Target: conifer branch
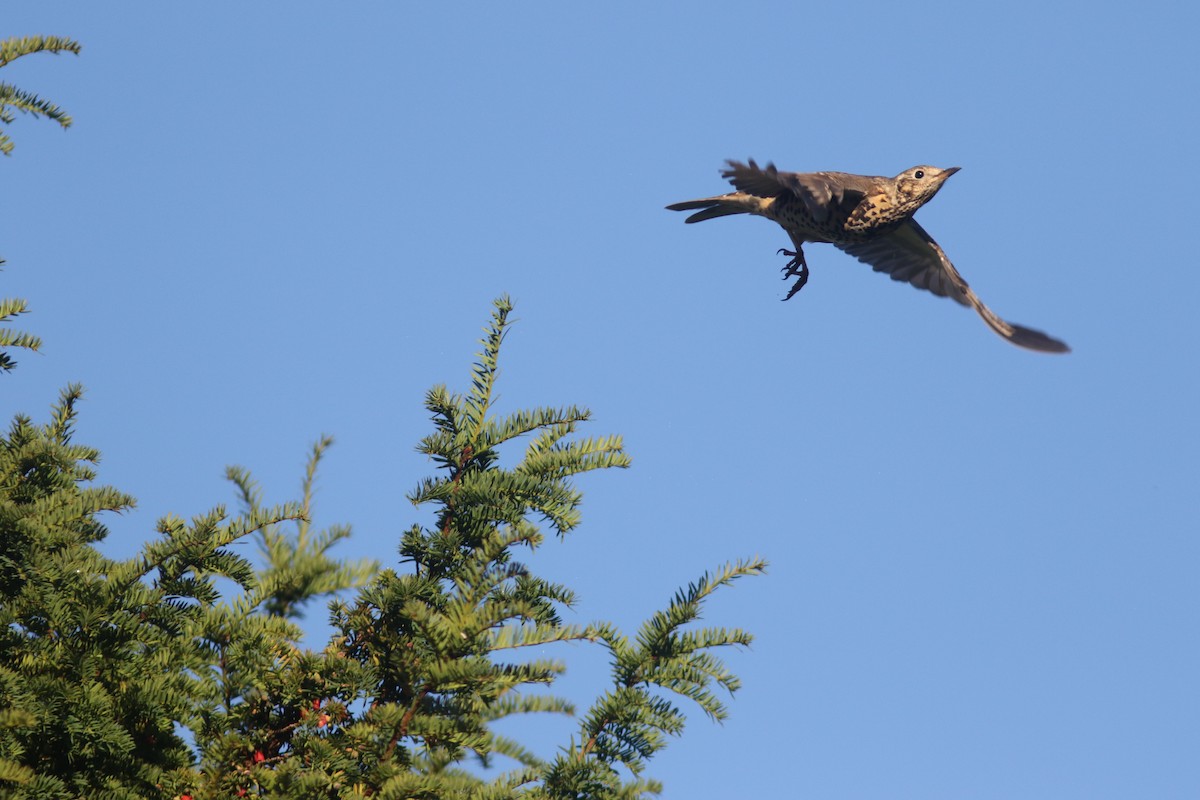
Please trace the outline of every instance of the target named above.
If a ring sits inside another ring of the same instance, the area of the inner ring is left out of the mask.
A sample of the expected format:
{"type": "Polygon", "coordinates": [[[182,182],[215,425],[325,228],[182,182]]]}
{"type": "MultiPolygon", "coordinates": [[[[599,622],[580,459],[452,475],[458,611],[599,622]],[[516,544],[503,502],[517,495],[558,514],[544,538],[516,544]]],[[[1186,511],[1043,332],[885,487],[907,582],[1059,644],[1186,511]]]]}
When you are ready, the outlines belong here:
{"type": "MultiPolygon", "coordinates": [[[[44,116],[56,122],[64,129],[72,124],[72,118],[56,105],[34,94],[7,83],[0,83],[0,123],[10,124],[16,119],[10,108],[36,117],[44,116]]],[[[0,67],[7,65],[17,58],[39,52],[49,52],[57,54],[63,52],[78,54],[81,49],[80,43],[61,37],[34,36],[30,37],[12,37],[0,42],[0,67]]],[[[8,135],[0,131],[0,153],[10,155],[14,145],[8,135]]]]}
{"type": "Polygon", "coordinates": [[[62,37],[48,36],[32,36],[28,37],[11,37],[0,42],[0,68],[22,56],[40,52],[50,52],[56,54],[63,52],[68,52],[78,55],[81,51],[81,45],[76,41],[62,37]]]}

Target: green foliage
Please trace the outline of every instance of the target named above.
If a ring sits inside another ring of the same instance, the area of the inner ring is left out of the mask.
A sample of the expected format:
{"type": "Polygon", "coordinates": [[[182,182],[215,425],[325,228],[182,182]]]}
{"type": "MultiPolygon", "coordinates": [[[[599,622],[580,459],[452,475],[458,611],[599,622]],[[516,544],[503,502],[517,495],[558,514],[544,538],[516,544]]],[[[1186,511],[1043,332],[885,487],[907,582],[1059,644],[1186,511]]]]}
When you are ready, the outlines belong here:
{"type": "Polygon", "coordinates": [[[0,451],[0,692],[12,701],[0,715],[0,796],[148,798],[641,798],[660,789],[643,774],[649,760],[684,729],[686,700],[717,722],[728,713],[719,692],[734,693],[739,682],[714,652],[751,643],[744,630],[693,627],[714,590],[766,568],[760,558],[724,566],[678,591],[664,610],[651,615],[631,640],[610,624],[566,625],[561,617],[577,600],[570,588],[537,576],[526,561],[544,542],[543,525],[561,539],[578,527],[581,495],[573,480],[583,473],[630,465],[620,437],[576,438],[575,432],[591,416],[585,408],[540,408],[498,417],[493,406],[500,349],[512,304],[498,300],[465,396],[436,386],[425,398],[435,430],[418,445],[438,469],[407,496],[413,504],[433,507],[433,525],[412,525],[400,538],[401,565],[380,571],[373,562],[344,563],[328,552],[350,529],[311,530],[311,509],[317,465],[332,441],[323,436],[311,450],[299,503],[266,509],[250,472],[233,466],[227,473],[240,492],[244,513],[230,520],[220,507],[187,523],[172,516],[158,522],[159,537],[126,562],[104,558],[93,546],[107,534],[97,515],[129,509],[133,500],[112,489],[91,487],[97,452],[70,443],[79,388],[69,388],[44,427],[18,416],[0,451]],[[567,666],[548,649],[568,641],[604,647],[611,657],[611,682],[578,720],[578,734],[549,760],[493,729],[493,722],[520,714],[576,714],[572,702],[547,692],[567,666]],[[310,600],[329,596],[333,637],[320,653],[301,648],[295,620],[310,600]],[[251,535],[258,540],[263,562],[257,569],[230,546],[251,535]],[[526,446],[510,467],[507,447],[523,437],[526,446]]]}
{"type": "MultiPolygon", "coordinates": [[[[0,348],[20,348],[36,351],[42,346],[40,338],[25,332],[0,327],[0,348]]],[[[26,312],[28,308],[26,301],[19,299],[2,299],[0,303],[0,323],[6,323],[18,315],[26,312]]],[[[16,363],[5,350],[0,349],[0,371],[8,372],[14,368],[16,363]]],[[[4,260],[0,258],[0,265],[5,264],[4,260]]]]}
{"type": "MultiPolygon", "coordinates": [[[[72,118],[56,105],[32,93],[5,82],[0,82],[0,123],[7,125],[15,121],[14,110],[30,114],[35,117],[43,115],[56,122],[64,129],[72,124],[72,118]]],[[[0,68],[20,57],[39,52],[61,53],[66,52],[77,54],[82,50],[78,42],[59,37],[34,36],[30,37],[13,37],[0,42],[0,68]]],[[[6,133],[0,131],[0,153],[10,155],[14,145],[6,133]]]]}
{"type": "Polygon", "coordinates": [[[750,636],[740,630],[685,630],[715,588],[765,568],[761,559],[725,567],[678,593],[666,611],[651,616],[632,645],[609,624],[563,625],[560,612],[576,601],[572,591],[536,576],[517,556],[543,544],[540,519],[561,538],[578,526],[581,495],[571,478],[584,472],[630,465],[619,437],[568,439],[590,415],[584,408],[541,408],[496,418],[492,407],[500,346],[508,329],[509,300],[499,299],[465,397],[436,386],[425,398],[436,430],[418,446],[439,468],[439,474],[422,481],[408,497],[416,505],[434,505],[433,527],[412,526],[402,537],[400,552],[412,572],[385,571],[352,603],[335,603],[332,618],[341,635],[333,655],[352,662],[367,681],[358,695],[338,698],[337,709],[362,708],[361,713],[347,713],[324,737],[355,757],[337,764],[338,773],[353,777],[351,796],[406,797],[635,797],[656,790],[656,784],[637,777],[648,759],[683,728],[684,716],[669,694],[691,699],[716,720],[726,711],[711,689],[714,684],[735,692],[738,681],[710,651],[717,647],[749,644],[750,636]],[[560,659],[516,659],[514,650],[569,641],[603,642],[613,656],[613,687],[600,697],[581,723],[581,745],[567,747],[550,763],[492,732],[490,722],[518,713],[575,713],[570,701],[542,693],[523,693],[530,687],[550,685],[566,668],[560,659]],[[469,759],[490,766],[495,756],[505,756],[517,766],[489,780],[462,768],[469,759]],[[503,467],[500,447],[524,435],[530,438],[522,458],[512,467],[503,467]]]}
{"type": "MultiPolygon", "coordinates": [[[[332,595],[345,589],[363,587],[379,570],[378,562],[367,559],[351,563],[332,559],[328,554],[330,547],[351,535],[350,526],[338,525],[320,531],[312,532],[310,519],[317,468],[326,451],[333,443],[332,437],[323,436],[313,445],[302,484],[302,498],[294,536],[290,536],[275,525],[262,526],[256,534],[266,566],[260,574],[264,609],[271,614],[291,619],[303,617],[302,606],[313,599],[332,595]]],[[[253,515],[261,512],[261,490],[246,469],[230,465],[225,474],[238,488],[246,513],[253,515]]]]}
{"type": "MultiPolygon", "coordinates": [[[[15,121],[14,109],[35,116],[44,115],[57,122],[65,129],[72,124],[72,119],[58,107],[45,100],[5,82],[0,82],[0,124],[8,125],[15,121]]],[[[70,52],[78,54],[81,48],[77,42],[59,37],[34,36],[30,37],[15,37],[0,41],[0,68],[23,55],[39,52],[70,52]]],[[[36,351],[42,346],[40,338],[21,331],[0,328],[0,371],[9,373],[17,364],[5,348],[19,348],[36,351]]],[[[7,323],[29,309],[26,301],[21,299],[0,299],[0,323],[7,323]]],[[[0,129],[0,154],[10,155],[14,145],[6,133],[0,129]]],[[[0,265],[6,263],[0,257],[0,265]]]]}
{"type": "Polygon", "coordinates": [[[134,499],[109,487],[90,487],[98,452],[71,442],[80,387],[66,389],[45,426],[17,416],[0,448],[0,694],[9,700],[9,712],[0,722],[0,779],[9,783],[5,796],[38,798],[97,797],[160,797],[162,784],[191,764],[192,752],[175,727],[189,721],[207,692],[200,674],[209,667],[208,654],[192,634],[219,597],[214,580],[222,576],[249,588],[256,580],[252,566],[227,548],[237,539],[288,514],[281,512],[227,522],[219,509],[188,524],[169,517],[158,524],[162,538],[147,545],[139,556],[122,562],[105,558],[93,546],[108,534],[96,515],[131,509],[134,499]]]}

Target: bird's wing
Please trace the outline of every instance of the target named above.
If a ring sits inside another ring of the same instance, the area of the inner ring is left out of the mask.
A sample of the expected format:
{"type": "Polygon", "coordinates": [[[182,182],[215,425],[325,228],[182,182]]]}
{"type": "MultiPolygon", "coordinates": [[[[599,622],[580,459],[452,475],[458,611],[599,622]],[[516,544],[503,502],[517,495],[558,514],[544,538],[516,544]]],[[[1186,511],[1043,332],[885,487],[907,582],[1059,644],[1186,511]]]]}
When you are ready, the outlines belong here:
{"type": "Polygon", "coordinates": [[[764,198],[777,197],[787,192],[801,200],[814,220],[819,223],[827,221],[833,209],[841,205],[847,212],[855,207],[865,195],[873,180],[867,177],[833,172],[799,173],[779,171],[771,162],[763,169],[751,158],[747,164],[731,160],[727,162],[729,167],[721,172],[738,191],[764,198]]]}
{"type": "Polygon", "coordinates": [[[1066,344],[1043,333],[1001,319],[982,302],[955,268],[942,249],[916,221],[911,218],[893,231],[859,242],[834,244],[839,249],[872,266],[873,270],[889,274],[893,280],[904,281],[943,297],[949,297],[963,305],[973,307],[993,331],[1016,345],[1044,352],[1066,353],[1070,350],[1066,344]]]}
{"type": "Polygon", "coordinates": [[[892,231],[857,242],[834,244],[840,249],[872,267],[875,271],[887,273],[895,280],[908,282],[918,288],[930,291],[937,295],[951,298],[963,305],[971,305],[967,295],[969,288],[940,247],[915,220],[910,219],[892,231]]]}

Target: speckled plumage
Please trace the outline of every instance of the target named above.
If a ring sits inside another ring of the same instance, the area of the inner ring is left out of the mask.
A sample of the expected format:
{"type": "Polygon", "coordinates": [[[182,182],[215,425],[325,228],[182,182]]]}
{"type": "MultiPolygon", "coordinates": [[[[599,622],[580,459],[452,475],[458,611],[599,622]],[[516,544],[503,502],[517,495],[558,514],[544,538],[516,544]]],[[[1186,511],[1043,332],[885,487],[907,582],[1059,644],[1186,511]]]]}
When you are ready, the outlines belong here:
{"type": "Polygon", "coordinates": [[[685,222],[692,223],[727,215],[751,214],[775,221],[790,235],[795,251],[781,250],[792,258],[785,268],[785,276],[798,278],[785,299],[789,299],[804,286],[810,273],[801,247],[806,243],[829,243],[895,279],[974,308],[991,329],[1013,344],[1042,352],[1069,353],[1068,345],[1039,331],[1004,321],[983,304],[933,239],[913,218],[913,214],[936,194],[944,182],[959,169],[916,166],[893,178],[834,172],[801,173],[781,172],[772,163],[761,169],[752,159],[745,163],[730,160],[722,174],[736,189],[732,193],[673,204],[667,209],[696,211],[685,222]]]}

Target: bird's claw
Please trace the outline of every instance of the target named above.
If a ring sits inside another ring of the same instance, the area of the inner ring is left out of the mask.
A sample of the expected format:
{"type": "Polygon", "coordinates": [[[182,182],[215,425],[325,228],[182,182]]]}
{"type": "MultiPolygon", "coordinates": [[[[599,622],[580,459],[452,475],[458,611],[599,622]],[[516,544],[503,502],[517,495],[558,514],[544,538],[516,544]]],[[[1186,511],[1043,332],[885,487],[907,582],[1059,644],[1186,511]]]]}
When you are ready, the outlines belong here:
{"type": "Polygon", "coordinates": [[[781,269],[785,273],[784,278],[791,277],[800,273],[796,268],[805,266],[805,262],[802,253],[781,248],[776,253],[791,257],[791,260],[781,269]]]}
{"type": "Polygon", "coordinates": [[[790,262],[783,268],[784,278],[797,277],[797,281],[793,285],[783,300],[788,300],[801,290],[807,282],[809,275],[809,269],[804,258],[802,251],[792,251],[781,248],[778,253],[792,257],[790,262]]]}
{"type": "Polygon", "coordinates": [[[784,301],[788,300],[803,288],[807,281],[809,276],[809,271],[807,266],[803,266],[801,270],[798,274],[798,278],[794,285],[791,287],[788,293],[783,299],[784,301]]]}

